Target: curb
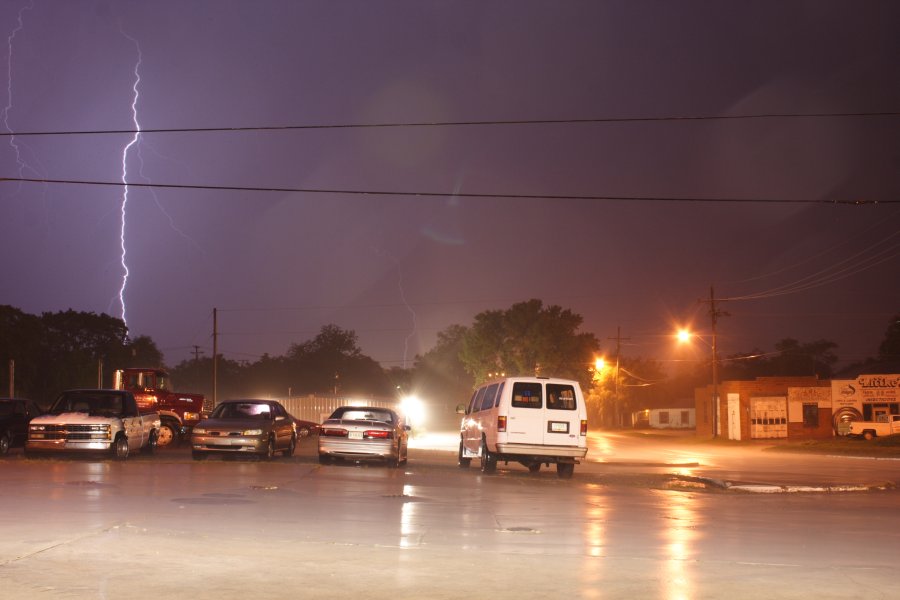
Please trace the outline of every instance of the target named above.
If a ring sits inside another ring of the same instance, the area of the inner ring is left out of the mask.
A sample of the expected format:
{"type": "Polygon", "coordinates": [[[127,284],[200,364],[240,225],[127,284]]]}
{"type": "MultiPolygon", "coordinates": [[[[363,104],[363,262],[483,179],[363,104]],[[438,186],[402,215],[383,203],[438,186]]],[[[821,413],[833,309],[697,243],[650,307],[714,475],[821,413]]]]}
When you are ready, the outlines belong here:
{"type": "Polygon", "coordinates": [[[689,479],[723,490],[762,494],[799,493],[835,493],[856,492],[883,491],[897,488],[893,483],[885,483],[861,485],[844,485],[822,486],[792,485],[754,484],[737,483],[709,478],[698,477],[689,479]]]}

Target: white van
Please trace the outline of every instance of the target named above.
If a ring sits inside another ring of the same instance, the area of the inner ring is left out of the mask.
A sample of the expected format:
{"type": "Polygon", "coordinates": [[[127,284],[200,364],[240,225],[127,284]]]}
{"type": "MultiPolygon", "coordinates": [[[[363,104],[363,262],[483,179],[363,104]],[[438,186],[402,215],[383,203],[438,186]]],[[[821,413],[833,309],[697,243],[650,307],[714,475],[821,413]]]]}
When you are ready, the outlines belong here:
{"type": "Polygon", "coordinates": [[[577,461],[587,454],[587,423],[584,397],[577,381],[542,377],[511,377],[485,383],[476,390],[467,406],[460,405],[456,411],[465,415],[461,424],[459,452],[459,466],[466,469],[474,458],[480,458],[482,472],[494,473],[498,461],[521,463],[532,472],[538,472],[543,464],[556,463],[559,478],[571,478],[577,461]]]}

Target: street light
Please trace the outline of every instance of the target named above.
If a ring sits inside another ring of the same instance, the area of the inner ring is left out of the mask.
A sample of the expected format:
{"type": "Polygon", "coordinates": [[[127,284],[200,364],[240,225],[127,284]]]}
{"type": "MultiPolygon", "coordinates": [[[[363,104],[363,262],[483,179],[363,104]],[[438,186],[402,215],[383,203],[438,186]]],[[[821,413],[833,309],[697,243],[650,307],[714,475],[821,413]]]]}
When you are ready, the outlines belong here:
{"type": "Polygon", "coordinates": [[[715,325],[715,320],[713,320],[713,326],[711,338],[712,343],[710,344],[697,335],[684,328],[678,330],[676,334],[676,339],[682,344],[687,343],[693,338],[700,339],[710,347],[712,351],[712,430],[714,439],[718,437],[718,410],[719,406],[718,397],[718,370],[717,339],[715,325]]]}

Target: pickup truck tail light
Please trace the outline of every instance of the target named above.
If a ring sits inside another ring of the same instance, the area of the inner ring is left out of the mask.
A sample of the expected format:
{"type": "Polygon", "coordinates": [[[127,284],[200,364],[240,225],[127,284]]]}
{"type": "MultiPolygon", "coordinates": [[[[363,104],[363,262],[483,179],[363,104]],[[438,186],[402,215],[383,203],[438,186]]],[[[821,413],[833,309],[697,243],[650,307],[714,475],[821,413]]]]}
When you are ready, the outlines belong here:
{"type": "Polygon", "coordinates": [[[581,420],[580,425],[580,435],[582,436],[586,436],[587,434],[587,420],[581,420]]]}
{"type": "Polygon", "coordinates": [[[323,428],[320,433],[320,435],[328,437],[347,437],[348,433],[347,429],[339,428],[323,428]]]}
{"type": "Polygon", "coordinates": [[[393,439],[393,431],[377,430],[366,430],[363,435],[364,439],[393,439]]]}
{"type": "Polygon", "coordinates": [[[506,432],[507,428],[507,416],[498,416],[497,421],[497,432],[506,432]]]}

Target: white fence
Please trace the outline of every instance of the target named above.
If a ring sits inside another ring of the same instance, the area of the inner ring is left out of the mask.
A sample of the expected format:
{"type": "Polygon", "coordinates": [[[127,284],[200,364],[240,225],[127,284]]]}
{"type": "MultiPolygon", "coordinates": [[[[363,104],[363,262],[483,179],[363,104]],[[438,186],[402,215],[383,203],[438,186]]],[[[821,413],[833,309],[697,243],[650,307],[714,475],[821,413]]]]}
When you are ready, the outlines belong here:
{"type": "Polygon", "coordinates": [[[273,398],[282,404],[288,412],[297,419],[318,423],[322,423],[336,408],[347,405],[360,406],[366,406],[397,409],[397,402],[392,400],[365,398],[357,398],[308,395],[310,396],[295,396],[288,398],[273,398]]]}

